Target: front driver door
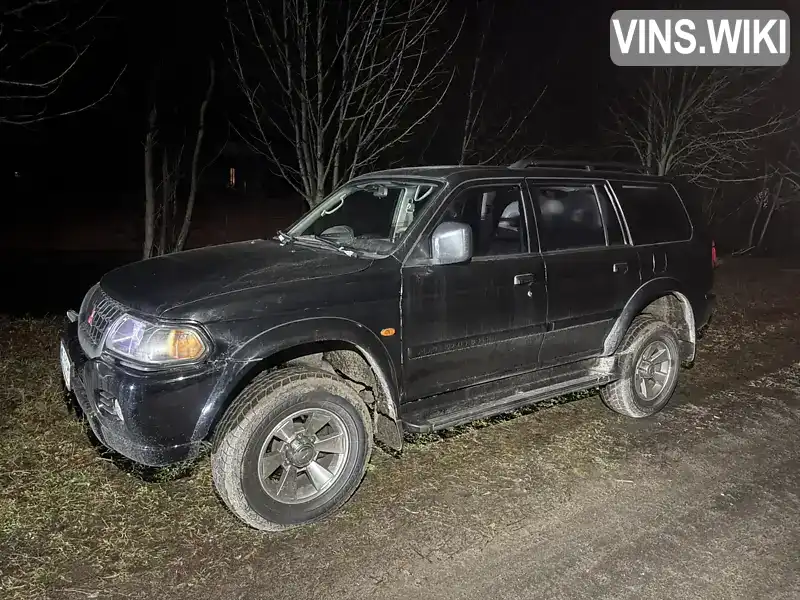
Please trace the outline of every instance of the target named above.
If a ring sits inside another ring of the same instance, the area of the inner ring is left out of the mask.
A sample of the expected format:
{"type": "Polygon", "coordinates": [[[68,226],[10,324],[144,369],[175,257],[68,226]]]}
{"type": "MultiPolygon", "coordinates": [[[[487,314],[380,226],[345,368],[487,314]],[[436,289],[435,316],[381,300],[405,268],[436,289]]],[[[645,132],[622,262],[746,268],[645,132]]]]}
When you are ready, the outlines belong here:
{"type": "Polygon", "coordinates": [[[538,240],[531,238],[532,207],[520,181],[474,185],[457,190],[447,204],[444,213],[436,219],[422,239],[419,253],[414,253],[402,270],[403,370],[406,400],[411,401],[538,367],[540,349],[546,325],[547,301],[543,260],[538,251],[538,240]],[[445,221],[457,221],[471,225],[473,236],[473,258],[465,264],[433,265],[429,259],[431,234],[436,225],[445,221]]]}

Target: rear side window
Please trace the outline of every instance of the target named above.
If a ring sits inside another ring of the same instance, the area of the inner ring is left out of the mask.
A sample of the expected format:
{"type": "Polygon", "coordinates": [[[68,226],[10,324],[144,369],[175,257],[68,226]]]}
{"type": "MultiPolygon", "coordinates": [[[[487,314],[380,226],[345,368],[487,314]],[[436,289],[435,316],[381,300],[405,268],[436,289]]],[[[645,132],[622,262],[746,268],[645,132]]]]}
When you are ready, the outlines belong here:
{"type": "Polygon", "coordinates": [[[640,245],[688,240],[691,236],[692,227],[682,201],[673,188],[667,185],[625,184],[616,183],[611,184],[618,199],[629,228],[633,244],[640,245]]]}
{"type": "Polygon", "coordinates": [[[704,195],[710,193],[714,193],[710,190],[704,190],[694,185],[682,180],[678,180],[675,185],[692,222],[694,233],[707,233],[708,222],[705,214],[703,208],[707,199],[704,195]]]}
{"type": "Polygon", "coordinates": [[[534,184],[530,190],[538,209],[538,224],[541,248],[543,252],[590,247],[606,246],[606,237],[603,221],[594,188],[591,184],[565,185],[546,185],[534,184]]]}

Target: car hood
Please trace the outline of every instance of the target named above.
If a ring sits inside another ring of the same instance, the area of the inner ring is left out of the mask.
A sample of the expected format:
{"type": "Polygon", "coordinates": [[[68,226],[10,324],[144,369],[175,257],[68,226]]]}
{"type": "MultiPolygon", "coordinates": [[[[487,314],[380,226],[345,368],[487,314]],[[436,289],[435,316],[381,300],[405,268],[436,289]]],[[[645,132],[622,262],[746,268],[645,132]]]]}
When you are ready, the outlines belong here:
{"type": "Polygon", "coordinates": [[[131,263],[108,272],[100,281],[101,288],[110,296],[125,306],[146,314],[160,316],[168,312],[173,315],[179,307],[202,300],[258,288],[279,286],[309,280],[339,276],[363,270],[371,264],[371,260],[349,257],[331,250],[304,247],[293,244],[283,246],[273,240],[254,240],[190,250],[131,263]]]}

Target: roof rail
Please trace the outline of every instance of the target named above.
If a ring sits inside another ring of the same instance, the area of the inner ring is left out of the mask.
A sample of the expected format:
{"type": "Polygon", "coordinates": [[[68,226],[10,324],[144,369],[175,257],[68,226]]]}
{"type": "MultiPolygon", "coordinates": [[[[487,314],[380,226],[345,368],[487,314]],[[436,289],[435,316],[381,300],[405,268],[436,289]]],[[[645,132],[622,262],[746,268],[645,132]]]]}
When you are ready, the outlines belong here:
{"type": "Polygon", "coordinates": [[[523,159],[512,164],[508,167],[518,169],[532,167],[559,167],[571,169],[580,169],[588,171],[598,170],[604,171],[633,172],[647,174],[649,173],[647,168],[641,164],[614,162],[593,162],[573,160],[553,160],[523,159]]]}

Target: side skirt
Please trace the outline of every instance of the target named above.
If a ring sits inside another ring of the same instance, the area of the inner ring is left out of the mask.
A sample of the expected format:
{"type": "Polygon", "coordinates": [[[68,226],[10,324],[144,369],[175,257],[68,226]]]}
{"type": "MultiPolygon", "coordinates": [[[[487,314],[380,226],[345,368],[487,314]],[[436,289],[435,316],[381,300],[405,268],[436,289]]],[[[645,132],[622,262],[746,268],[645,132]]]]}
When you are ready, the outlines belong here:
{"type": "Polygon", "coordinates": [[[492,417],[528,405],[547,400],[566,394],[604,385],[618,379],[615,357],[587,359],[572,363],[509,376],[501,379],[440,394],[404,404],[400,408],[400,416],[405,430],[414,433],[423,433],[445,429],[465,424],[478,419],[492,417]]]}

